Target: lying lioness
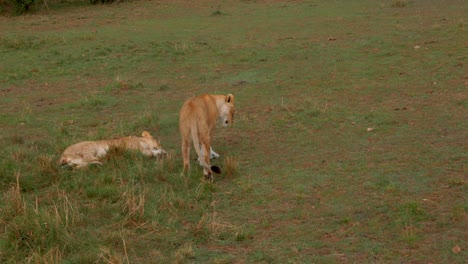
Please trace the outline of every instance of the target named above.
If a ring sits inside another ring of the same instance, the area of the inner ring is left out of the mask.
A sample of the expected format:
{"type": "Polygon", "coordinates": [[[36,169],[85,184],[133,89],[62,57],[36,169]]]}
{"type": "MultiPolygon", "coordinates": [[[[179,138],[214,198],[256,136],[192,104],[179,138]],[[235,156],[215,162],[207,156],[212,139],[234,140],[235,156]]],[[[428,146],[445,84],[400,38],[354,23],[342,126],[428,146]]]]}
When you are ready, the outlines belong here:
{"type": "Polygon", "coordinates": [[[73,168],[81,168],[85,167],[89,164],[97,164],[102,165],[101,160],[112,147],[119,148],[126,150],[136,150],[149,157],[158,157],[166,153],[157,140],[152,137],[149,132],[144,131],[141,137],[130,136],[122,138],[109,140],[89,141],[81,142],[70,146],[65,149],[58,162],[61,166],[69,166],[73,168]]]}
{"type": "Polygon", "coordinates": [[[188,171],[190,167],[190,158],[189,160],[191,140],[193,140],[194,147],[198,156],[198,160],[200,164],[204,169],[203,173],[206,178],[212,179],[212,173],[222,173],[219,167],[210,165],[210,158],[216,158],[220,155],[213,151],[211,147],[211,141],[217,119],[224,126],[231,124],[234,118],[234,97],[232,94],[224,95],[218,95],[204,94],[187,100],[183,105],[180,112],[179,123],[179,127],[182,139],[182,151],[184,168],[184,172],[188,171]]]}

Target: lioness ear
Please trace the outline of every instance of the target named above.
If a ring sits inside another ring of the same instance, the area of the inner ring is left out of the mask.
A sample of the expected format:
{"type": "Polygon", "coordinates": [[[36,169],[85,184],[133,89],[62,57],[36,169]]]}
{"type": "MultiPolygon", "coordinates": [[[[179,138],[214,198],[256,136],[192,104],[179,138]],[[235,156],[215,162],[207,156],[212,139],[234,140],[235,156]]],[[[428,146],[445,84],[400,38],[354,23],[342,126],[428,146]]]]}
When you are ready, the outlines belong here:
{"type": "Polygon", "coordinates": [[[147,137],[152,138],[151,134],[149,132],[145,131],[143,131],[142,136],[143,137],[147,137]]]}
{"type": "Polygon", "coordinates": [[[226,97],[225,102],[229,103],[233,103],[234,99],[234,96],[232,94],[228,94],[226,97]]]}

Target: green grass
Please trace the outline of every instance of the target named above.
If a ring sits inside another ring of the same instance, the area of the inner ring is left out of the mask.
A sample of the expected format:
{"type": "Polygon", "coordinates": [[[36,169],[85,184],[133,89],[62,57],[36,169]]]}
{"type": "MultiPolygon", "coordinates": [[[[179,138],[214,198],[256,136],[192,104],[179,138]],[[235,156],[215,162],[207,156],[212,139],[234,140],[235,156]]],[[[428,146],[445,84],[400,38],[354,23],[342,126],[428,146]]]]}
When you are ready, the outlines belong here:
{"type": "Polygon", "coordinates": [[[463,263],[468,245],[465,238],[466,200],[466,54],[464,44],[464,6],[460,0],[427,4],[411,1],[300,1],[163,3],[135,1],[109,5],[88,6],[76,3],[50,3],[50,10],[38,8],[34,14],[21,17],[0,17],[0,188],[3,195],[0,204],[0,262],[5,263],[427,263],[463,263]],[[184,99],[204,93],[233,93],[236,98],[236,118],[233,128],[218,128],[212,143],[222,158],[212,161],[225,170],[213,183],[203,182],[201,169],[193,162],[191,175],[182,176],[178,114],[184,99]],[[164,161],[150,160],[136,153],[115,151],[100,165],[77,171],[60,169],[55,162],[68,145],[81,141],[104,139],[141,134],[144,129],[155,135],[170,154],[164,161]]]}

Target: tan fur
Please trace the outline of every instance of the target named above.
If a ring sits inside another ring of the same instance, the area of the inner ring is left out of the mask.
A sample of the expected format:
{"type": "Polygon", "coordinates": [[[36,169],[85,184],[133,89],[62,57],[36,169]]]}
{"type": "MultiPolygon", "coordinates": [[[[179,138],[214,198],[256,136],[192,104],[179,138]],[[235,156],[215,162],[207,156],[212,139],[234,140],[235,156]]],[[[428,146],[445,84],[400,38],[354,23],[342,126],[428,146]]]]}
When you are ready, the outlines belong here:
{"type": "Polygon", "coordinates": [[[221,173],[219,167],[210,165],[210,155],[219,156],[211,148],[211,141],[217,119],[224,127],[232,123],[234,118],[234,97],[232,94],[224,95],[218,95],[204,94],[187,100],[183,105],[180,112],[179,125],[182,141],[182,150],[184,169],[186,173],[190,168],[190,149],[191,141],[193,140],[194,147],[198,156],[198,160],[200,164],[204,169],[204,176],[212,178],[212,172],[221,173]]]}
{"type": "Polygon", "coordinates": [[[120,148],[126,150],[135,150],[139,151],[146,156],[151,157],[155,156],[156,157],[166,154],[165,152],[157,140],[153,138],[149,132],[144,131],[141,138],[132,136],[116,139],[109,140],[89,141],[81,142],[67,147],[59,159],[58,164],[64,166],[69,166],[75,168],[83,168],[90,164],[102,164],[100,159],[104,158],[111,147],[120,148]]]}

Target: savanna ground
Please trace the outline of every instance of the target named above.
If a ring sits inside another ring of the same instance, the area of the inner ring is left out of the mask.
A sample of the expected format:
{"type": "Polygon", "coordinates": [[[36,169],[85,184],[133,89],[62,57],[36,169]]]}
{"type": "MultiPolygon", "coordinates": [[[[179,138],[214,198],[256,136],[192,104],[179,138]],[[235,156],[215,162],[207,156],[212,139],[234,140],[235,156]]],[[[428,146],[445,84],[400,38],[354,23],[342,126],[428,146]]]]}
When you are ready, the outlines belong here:
{"type": "Polygon", "coordinates": [[[467,259],[466,142],[467,138],[466,63],[466,3],[461,0],[439,1],[334,1],[138,1],[92,6],[87,2],[47,1],[49,9],[40,4],[34,13],[16,17],[0,17],[0,190],[0,263],[448,263],[461,263],[467,259]],[[178,128],[178,112],[185,98],[204,93],[234,93],[237,107],[235,126],[216,130],[213,148],[223,156],[213,164],[219,164],[225,171],[211,183],[202,181],[201,170],[193,161],[191,174],[183,177],[178,128]],[[114,151],[102,166],[75,171],[60,169],[55,162],[66,146],[81,141],[140,135],[144,129],[156,135],[170,155],[161,161],[147,159],[138,154],[114,151]]]}

